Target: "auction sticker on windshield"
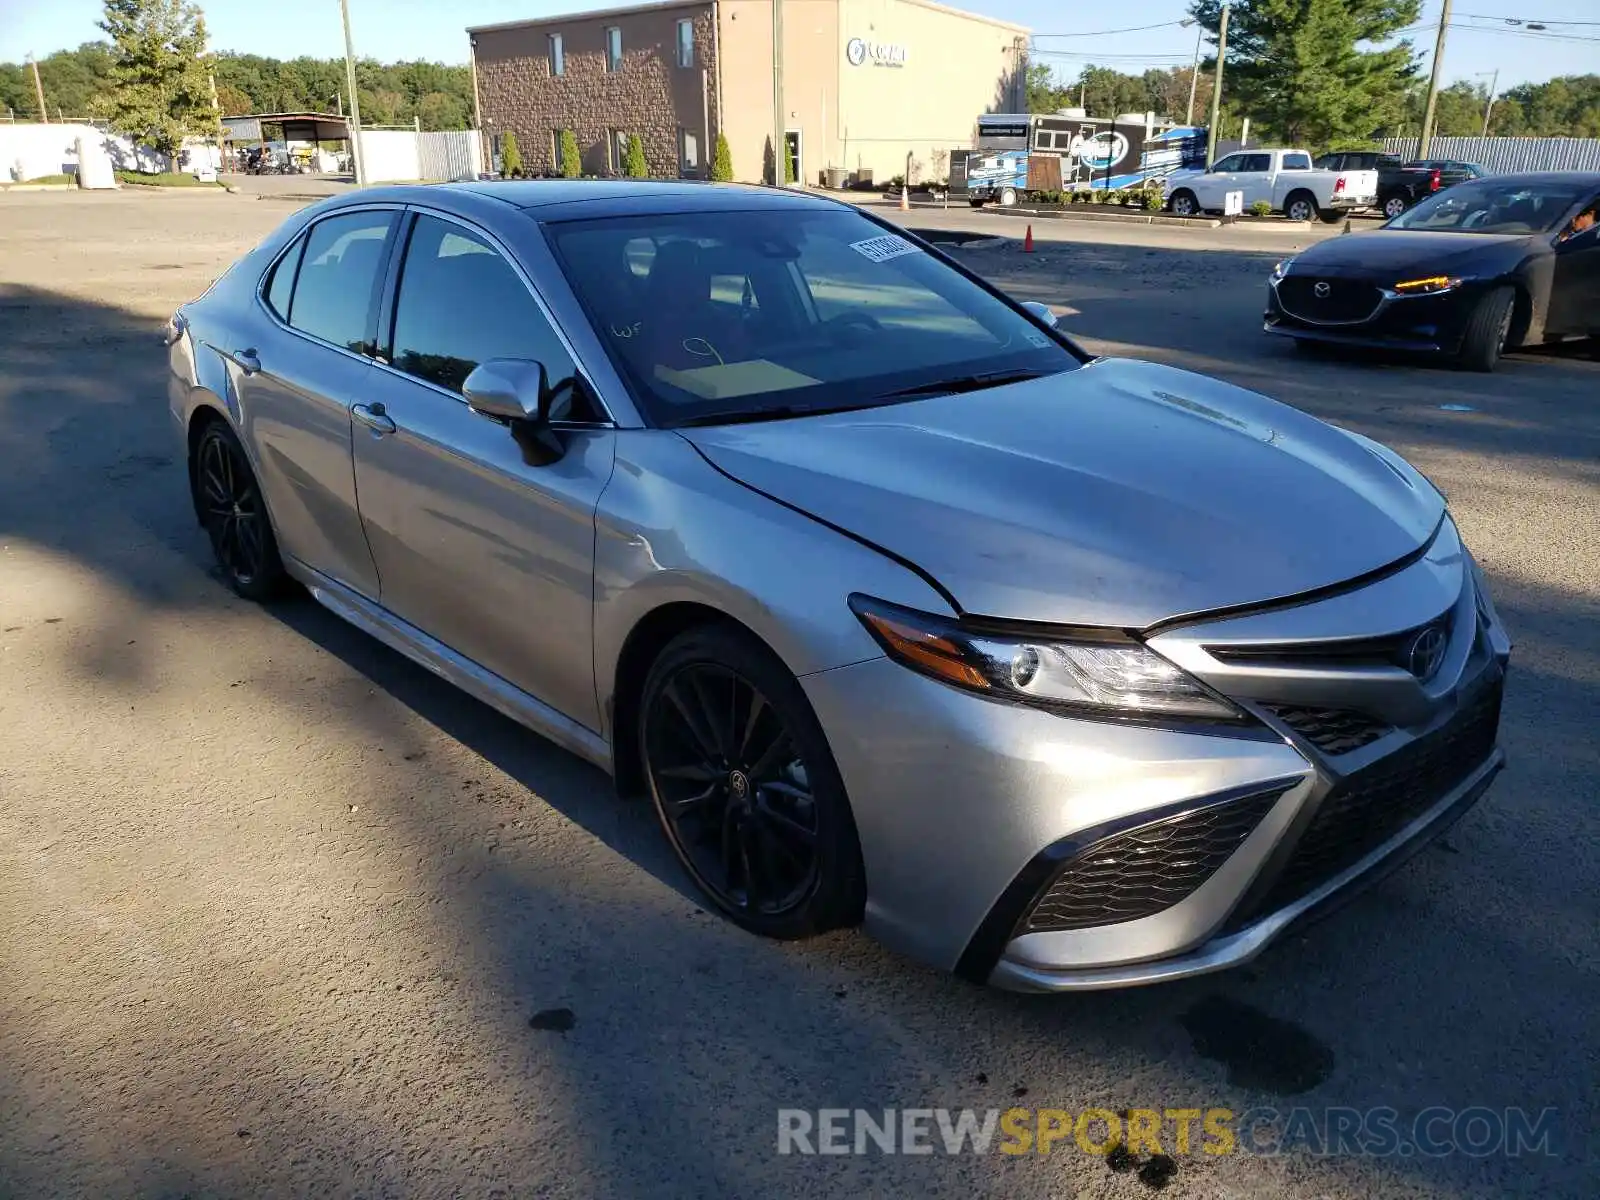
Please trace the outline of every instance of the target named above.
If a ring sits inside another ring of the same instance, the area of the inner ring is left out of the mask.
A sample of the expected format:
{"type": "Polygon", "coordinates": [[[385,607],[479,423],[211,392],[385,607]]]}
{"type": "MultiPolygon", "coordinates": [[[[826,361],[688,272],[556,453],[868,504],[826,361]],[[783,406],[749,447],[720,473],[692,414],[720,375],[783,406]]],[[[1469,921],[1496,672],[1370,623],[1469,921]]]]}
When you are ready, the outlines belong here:
{"type": "Polygon", "coordinates": [[[849,244],[850,248],[874,262],[881,262],[904,255],[919,253],[919,248],[902,238],[895,235],[885,235],[849,244]]]}

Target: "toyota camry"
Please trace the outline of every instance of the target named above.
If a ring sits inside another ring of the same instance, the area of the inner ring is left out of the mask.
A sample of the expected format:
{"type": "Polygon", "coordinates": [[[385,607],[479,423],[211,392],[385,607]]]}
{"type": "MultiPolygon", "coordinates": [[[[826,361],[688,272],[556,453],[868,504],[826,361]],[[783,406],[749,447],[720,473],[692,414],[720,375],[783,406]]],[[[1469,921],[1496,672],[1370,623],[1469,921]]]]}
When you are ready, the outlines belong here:
{"type": "Polygon", "coordinates": [[[1154,982],[1238,965],[1432,840],[1479,798],[1503,763],[1496,733],[1509,644],[1482,577],[1435,486],[1388,448],[1236,386],[1165,366],[1089,356],[1038,306],[1020,305],[916,237],[850,206],[790,192],[692,184],[550,181],[368,189],[301,210],[169,322],[170,402],[196,516],[232,589],[266,602],[295,580],[320,603],[448,681],[613,775],[623,796],[646,796],[678,861],[707,904],[755,934],[791,939],[857,923],[900,951],[998,986],[1045,992],[1154,982]]]}
{"type": "Polygon", "coordinates": [[[1277,264],[1269,279],[1265,329],[1298,339],[1297,344],[1330,343],[1441,353],[1470,369],[1491,371],[1506,350],[1574,337],[1600,336],[1600,172],[1536,172],[1471,180],[1434,195],[1371,233],[1329,239],[1277,264]]]}

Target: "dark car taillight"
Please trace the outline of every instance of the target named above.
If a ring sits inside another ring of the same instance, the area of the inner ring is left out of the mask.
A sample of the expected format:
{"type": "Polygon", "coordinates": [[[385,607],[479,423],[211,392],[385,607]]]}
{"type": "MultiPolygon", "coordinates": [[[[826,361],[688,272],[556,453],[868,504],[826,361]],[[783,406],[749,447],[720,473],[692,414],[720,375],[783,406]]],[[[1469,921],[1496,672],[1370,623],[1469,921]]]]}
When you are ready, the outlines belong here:
{"type": "Polygon", "coordinates": [[[1440,169],[1433,169],[1431,173],[1429,185],[1431,191],[1436,191],[1440,189],[1442,180],[1442,173],[1440,169]]]}

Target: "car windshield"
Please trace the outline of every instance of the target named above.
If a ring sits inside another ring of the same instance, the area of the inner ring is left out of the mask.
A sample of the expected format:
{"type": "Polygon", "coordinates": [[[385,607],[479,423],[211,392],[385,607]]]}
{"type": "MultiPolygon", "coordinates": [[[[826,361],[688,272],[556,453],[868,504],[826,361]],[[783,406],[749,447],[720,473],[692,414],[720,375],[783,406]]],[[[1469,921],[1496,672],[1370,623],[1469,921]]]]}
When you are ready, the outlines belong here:
{"type": "Polygon", "coordinates": [[[1579,189],[1567,183],[1520,183],[1490,180],[1463,183],[1427,198],[1388,224],[1387,228],[1484,234],[1533,234],[1549,231],[1580,197],[1579,189]]]}
{"type": "Polygon", "coordinates": [[[888,403],[943,391],[972,391],[1010,381],[1071,370],[1082,361],[1068,348],[999,298],[907,240],[853,212],[772,208],[586,220],[548,224],[547,233],[574,289],[614,360],[653,422],[665,426],[730,419],[759,419],[888,403]]]}

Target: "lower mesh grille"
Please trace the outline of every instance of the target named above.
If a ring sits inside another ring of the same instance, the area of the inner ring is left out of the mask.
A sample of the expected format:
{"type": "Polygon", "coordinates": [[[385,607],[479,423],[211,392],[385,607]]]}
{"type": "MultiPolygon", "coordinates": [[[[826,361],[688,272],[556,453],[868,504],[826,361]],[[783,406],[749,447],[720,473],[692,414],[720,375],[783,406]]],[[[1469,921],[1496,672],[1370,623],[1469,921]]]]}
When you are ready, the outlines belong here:
{"type": "Polygon", "coordinates": [[[1283,791],[1275,791],[1175,816],[1097,841],[1069,860],[1022,922],[1016,933],[1074,930],[1135,920],[1161,911],[1188,897],[1224,863],[1262,819],[1283,791]]]}
{"type": "Polygon", "coordinates": [[[1274,911],[1294,902],[1386,841],[1458,786],[1492,754],[1497,738],[1503,685],[1498,682],[1463,709],[1451,723],[1342,780],[1322,801],[1282,873],[1261,903],[1250,908],[1253,914],[1274,911]]]}
{"type": "Polygon", "coordinates": [[[1283,705],[1265,705],[1277,718],[1325,753],[1332,755],[1347,753],[1376,741],[1391,730],[1391,725],[1366,714],[1350,710],[1283,705]]]}

